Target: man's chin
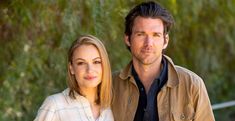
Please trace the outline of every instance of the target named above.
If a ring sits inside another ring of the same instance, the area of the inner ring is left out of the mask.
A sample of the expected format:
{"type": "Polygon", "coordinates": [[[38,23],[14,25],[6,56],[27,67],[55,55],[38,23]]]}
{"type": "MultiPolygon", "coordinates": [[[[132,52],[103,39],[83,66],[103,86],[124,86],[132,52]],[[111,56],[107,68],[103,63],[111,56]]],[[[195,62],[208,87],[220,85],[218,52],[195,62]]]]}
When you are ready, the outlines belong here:
{"type": "Polygon", "coordinates": [[[154,61],[152,60],[145,59],[140,62],[144,65],[150,65],[154,63],[154,61]]]}

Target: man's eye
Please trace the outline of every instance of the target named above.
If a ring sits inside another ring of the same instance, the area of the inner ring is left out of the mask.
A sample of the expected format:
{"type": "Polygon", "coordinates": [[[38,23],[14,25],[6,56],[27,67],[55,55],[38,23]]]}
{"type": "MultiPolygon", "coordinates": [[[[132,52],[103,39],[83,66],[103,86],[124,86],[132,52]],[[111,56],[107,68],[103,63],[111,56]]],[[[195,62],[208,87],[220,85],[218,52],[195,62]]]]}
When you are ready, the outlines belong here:
{"type": "Polygon", "coordinates": [[[154,37],[160,37],[161,35],[157,33],[153,34],[154,37]]]}
{"type": "Polygon", "coordinates": [[[82,62],[78,62],[75,64],[80,65],[84,65],[86,63],[82,62]]]}
{"type": "Polygon", "coordinates": [[[137,36],[144,36],[144,34],[142,33],[137,33],[137,36]]]}

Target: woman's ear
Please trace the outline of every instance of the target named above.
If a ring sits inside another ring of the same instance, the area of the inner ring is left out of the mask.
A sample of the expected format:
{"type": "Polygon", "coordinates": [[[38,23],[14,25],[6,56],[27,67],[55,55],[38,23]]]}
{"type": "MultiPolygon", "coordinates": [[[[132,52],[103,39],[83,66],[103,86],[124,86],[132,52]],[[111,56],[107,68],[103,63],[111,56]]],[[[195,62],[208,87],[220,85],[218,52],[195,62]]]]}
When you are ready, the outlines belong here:
{"type": "Polygon", "coordinates": [[[71,63],[69,63],[69,70],[72,75],[76,74],[75,73],[71,63]]]}
{"type": "Polygon", "coordinates": [[[168,45],[169,41],[169,35],[167,33],[165,36],[164,42],[163,49],[166,49],[168,45]]]}

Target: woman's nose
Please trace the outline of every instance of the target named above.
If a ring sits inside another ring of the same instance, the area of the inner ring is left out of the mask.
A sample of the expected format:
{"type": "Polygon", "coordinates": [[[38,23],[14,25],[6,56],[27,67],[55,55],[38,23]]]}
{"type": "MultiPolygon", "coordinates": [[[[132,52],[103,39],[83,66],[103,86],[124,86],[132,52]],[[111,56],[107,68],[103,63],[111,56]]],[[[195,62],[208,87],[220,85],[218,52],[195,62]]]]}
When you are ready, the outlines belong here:
{"type": "Polygon", "coordinates": [[[94,68],[93,66],[95,65],[92,64],[87,64],[87,72],[92,72],[94,68]]]}

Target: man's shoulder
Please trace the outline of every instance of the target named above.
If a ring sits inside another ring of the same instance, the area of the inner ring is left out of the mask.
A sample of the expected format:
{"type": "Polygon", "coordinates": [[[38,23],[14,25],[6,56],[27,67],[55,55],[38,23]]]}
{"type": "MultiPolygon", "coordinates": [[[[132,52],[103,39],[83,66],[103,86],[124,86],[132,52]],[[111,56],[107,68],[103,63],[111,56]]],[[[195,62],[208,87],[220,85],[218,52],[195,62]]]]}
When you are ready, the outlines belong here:
{"type": "Polygon", "coordinates": [[[112,72],[112,76],[113,78],[117,78],[119,76],[120,72],[120,70],[112,72]]]}
{"type": "Polygon", "coordinates": [[[165,55],[164,56],[168,61],[170,64],[172,68],[171,69],[175,70],[179,79],[179,80],[183,80],[182,79],[188,82],[198,83],[203,82],[202,78],[192,71],[184,67],[180,66],[174,64],[170,57],[169,57],[165,55]]]}
{"type": "Polygon", "coordinates": [[[182,82],[193,84],[197,85],[201,83],[203,83],[203,82],[202,78],[192,71],[184,67],[175,65],[175,67],[179,80],[182,82]]]}
{"type": "Polygon", "coordinates": [[[177,73],[185,74],[195,76],[199,76],[197,74],[190,70],[186,68],[181,66],[175,65],[175,70],[176,68],[177,73]]]}
{"type": "Polygon", "coordinates": [[[118,70],[120,71],[116,71],[112,73],[112,77],[114,89],[116,87],[127,85],[128,85],[129,82],[130,84],[131,75],[129,73],[125,72],[122,71],[124,70],[118,70]]]}
{"type": "Polygon", "coordinates": [[[112,71],[112,76],[113,84],[116,85],[118,84],[116,83],[119,83],[121,79],[120,77],[120,73],[122,72],[118,71],[114,71],[113,73],[112,71]]]}

